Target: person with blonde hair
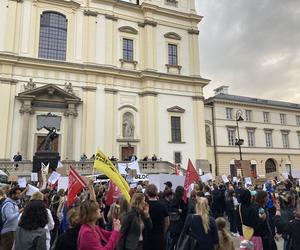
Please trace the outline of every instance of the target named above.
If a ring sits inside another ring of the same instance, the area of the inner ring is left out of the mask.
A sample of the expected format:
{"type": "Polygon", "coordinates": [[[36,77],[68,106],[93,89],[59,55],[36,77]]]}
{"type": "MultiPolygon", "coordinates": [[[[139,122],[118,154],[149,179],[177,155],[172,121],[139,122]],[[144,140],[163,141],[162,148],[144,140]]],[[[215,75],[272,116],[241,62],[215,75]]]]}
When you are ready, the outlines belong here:
{"type": "Polygon", "coordinates": [[[149,212],[149,205],[145,201],[145,196],[141,193],[135,193],[131,200],[131,211],[124,215],[121,221],[121,238],[117,248],[119,250],[128,250],[126,249],[135,250],[143,250],[145,242],[147,242],[145,238],[145,231],[146,231],[152,228],[152,223],[149,212]]]}
{"type": "Polygon", "coordinates": [[[234,243],[232,238],[230,234],[227,232],[226,227],[226,220],[222,217],[220,217],[216,219],[216,222],[218,230],[219,240],[219,244],[216,249],[217,250],[234,250],[234,243]]]}
{"type": "MultiPolygon", "coordinates": [[[[214,250],[219,243],[218,231],[216,225],[214,218],[210,217],[209,213],[209,209],[208,200],[202,197],[196,197],[196,211],[195,215],[189,215],[186,220],[180,239],[182,239],[184,235],[188,234],[191,237],[198,242],[193,250],[203,250],[201,249],[210,250],[214,250]]],[[[178,246],[183,242],[179,239],[178,246]]]]}

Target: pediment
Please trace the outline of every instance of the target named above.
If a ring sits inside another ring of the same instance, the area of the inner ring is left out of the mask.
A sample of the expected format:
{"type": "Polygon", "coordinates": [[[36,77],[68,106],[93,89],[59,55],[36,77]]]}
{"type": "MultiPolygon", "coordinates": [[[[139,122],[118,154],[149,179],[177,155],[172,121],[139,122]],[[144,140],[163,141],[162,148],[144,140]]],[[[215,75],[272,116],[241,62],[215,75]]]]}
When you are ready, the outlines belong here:
{"type": "Polygon", "coordinates": [[[169,32],[165,34],[164,37],[167,38],[177,40],[181,40],[181,36],[174,32],[169,32]]]}
{"type": "Polygon", "coordinates": [[[138,31],[132,27],[128,26],[123,26],[119,28],[119,31],[122,32],[133,34],[138,34],[138,31]]]}
{"type": "Polygon", "coordinates": [[[184,113],[185,111],[186,110],[178,106],[174,106],[172,107],[167,109],[168,112],[179,113],[184,113]]]}
{"type": "Polygon", "coordinates": [[[21,100],[30,100],[33,106],[50,106],[65,107],[69,104],[71,103],[76,105],[80,103],[81,103],[81,99],[75,95],[53,84],[48,84],[41,87],[34,88],[29,90],[27,90],[18,94],[17,99],[21,100]]]}

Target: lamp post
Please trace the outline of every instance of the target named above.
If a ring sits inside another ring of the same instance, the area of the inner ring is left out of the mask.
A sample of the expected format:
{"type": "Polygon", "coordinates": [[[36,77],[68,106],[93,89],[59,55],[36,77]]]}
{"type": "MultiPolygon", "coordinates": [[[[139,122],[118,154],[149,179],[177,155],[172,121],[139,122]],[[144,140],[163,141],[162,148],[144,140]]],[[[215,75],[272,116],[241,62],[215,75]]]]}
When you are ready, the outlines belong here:
{"type": "Polygon", "coordinates": [[[241,147],[244,143],[244,140],[240,138],[239,126],[239,122],[244,121],[243,117],[242,116],[243,113],[242,110],[237,110],[236,115],[237,132],[238,139],[237,137],[235,140],[235,145],[239,147],[240,160],[242,160],[242,154],[241,147]]]}

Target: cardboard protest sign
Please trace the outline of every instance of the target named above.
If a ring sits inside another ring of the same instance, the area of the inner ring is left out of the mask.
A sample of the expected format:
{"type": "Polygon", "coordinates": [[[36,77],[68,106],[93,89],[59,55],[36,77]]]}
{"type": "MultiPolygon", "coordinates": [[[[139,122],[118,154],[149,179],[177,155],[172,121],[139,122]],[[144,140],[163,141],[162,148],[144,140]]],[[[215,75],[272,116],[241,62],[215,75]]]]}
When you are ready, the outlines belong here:
{"type": "Polygon", "coordinates": [[[36,187],[29,184],[28,185],[28,191],[26,193],[27,196],[32,196],[35,192],[39,192],[39,189],[36,187]]]}
{"type": "Polygon", "coordinates": [[[8,179],[9,182],[18,182],[18,176],[14,175],[10,175],[8,179]]]}
{"type": "Polygon", "coordinates": [[[26,178],[24,177],[20,178],[18,178],[18,184],[20,188],[25,188],[27,184],[26,178]]]}

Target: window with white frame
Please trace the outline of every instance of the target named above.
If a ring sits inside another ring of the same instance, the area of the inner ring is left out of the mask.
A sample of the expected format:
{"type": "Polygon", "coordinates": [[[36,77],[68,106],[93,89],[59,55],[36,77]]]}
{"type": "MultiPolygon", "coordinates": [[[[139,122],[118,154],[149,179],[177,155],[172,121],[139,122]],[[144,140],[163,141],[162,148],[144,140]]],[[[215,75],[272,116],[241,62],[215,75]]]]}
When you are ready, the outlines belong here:
{"type": "Polygon", "coordinates": [[[255,147],[255,130],[251,129],[249,129],[248,131],[247,129],[248,141],[248,146],[251,147],[255,147]]]}
{"type": "Polygon", "coordinates": [[[182,162],[182,157],[181,152],[174,152],[174,162],[177,164],[181,164],[182,162]]]}
{"type": "Polygon", "coordinates": [[[236,133],[236,129],[234,128],[228,128],[227,133],[228,131],[228,145],[231,146],[235,146],[236,133]]]}
{"type": "Polygon", "coordinates": [[[264,123],[269,123],[270,121],[270,113],[268,112],[263,112],[263,117],[264,123]]]}
{"type": "Polygon", "coordinates": [[[300,126],[300,115],[296,115],[296,125],[299,126],[300,126]]]}
{"type": "Polygon", "coordinates": [[[133,61],[134,57],[134,53],[133,40],[131,39],[123,38],[123,59],[127,61],[133,61]]]}
{"type": "Polygon", "coordinates": [[[272,132],[273,131],[266,130],[265,132],[266,146],[267,147],[271,148],[272,147],[273,147],[272,132]]]}
{"type": "Polygon", "coordinates": [[[289,148],[289,139],[288,132],[282,132],[282,138],[283,144],[283,148],[289,148]]]}
{"type": "Polygon", "coordinates": [[[286,124],[286,115],[281,113],[280,116],[280,123],[282,124],[286,124]]]}
{"type": "Polygon", "coordinates": [[[250,110],[245,110],[245,115],[246,121],[251,121],[252,119],[252,111],[250,110]]]}
{"type": "Polygon", "coordinates": [[[170,44],[169,42],[168,47],[168,64],[171,65],[178,65],[178,49],[176,44],[170,44]]]}
{"type": "Polygon", "coordinates": [[[231,108],[226,108],[226,118],[230,120],[234,119],[233,118],[233,109],[231,108]]]}
{"type": "Polygon", "coordinates": [[[181,130],[181,117],[177,116],[171,116],[171,136],[172,142],[180,142],[182,141],[181,130]]]}

